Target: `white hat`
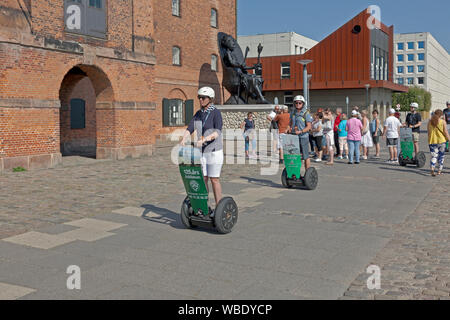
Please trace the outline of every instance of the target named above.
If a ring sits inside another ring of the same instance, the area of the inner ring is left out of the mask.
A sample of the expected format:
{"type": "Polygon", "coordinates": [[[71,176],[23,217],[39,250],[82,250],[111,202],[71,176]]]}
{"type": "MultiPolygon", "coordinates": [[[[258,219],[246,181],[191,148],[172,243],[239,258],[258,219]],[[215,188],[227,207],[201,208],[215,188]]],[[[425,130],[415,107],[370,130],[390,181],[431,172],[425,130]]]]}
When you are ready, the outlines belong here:
{"type": "Polygon", "coordinates": [[[352,116],[358,115],[360,113],[356,110],[353,110],[352,112],[352,116]]]}
{"type": "Polygon", "coordinates": [[[391,108],[389,112],[389,114],[395,114],[396,113],[395,109],[391,108]]]}
{"type": "Polygon", "coordinates": [[[410,107],[412,107],[416,109],[420,108],[418,107],[420,106],[416,103],[414,102],[410,104],[410,107]]]}
{"type": "Polygon", "coordinates": [[[299,95],[295,97],[293,101],[296,102],[296,101],[300,101],[304,103],[306,102],[305,98],[301,95],[299,95]]]}
{"type": "Polygon", "coordinates": [[[208,87],[203,87],[198,90],[198,95],[201,96],[205,96],[210,98],[213,99],[215,98],[215,92],[212,88],[208,87]]]}

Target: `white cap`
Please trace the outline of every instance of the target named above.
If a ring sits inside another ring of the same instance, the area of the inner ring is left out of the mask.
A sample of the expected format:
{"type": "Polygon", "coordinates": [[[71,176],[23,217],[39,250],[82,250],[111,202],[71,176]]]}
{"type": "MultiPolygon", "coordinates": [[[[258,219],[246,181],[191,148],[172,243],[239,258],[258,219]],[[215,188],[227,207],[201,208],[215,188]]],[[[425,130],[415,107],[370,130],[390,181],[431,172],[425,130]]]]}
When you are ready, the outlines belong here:
{"type": "Polygon", "coordinates": [[[352,116],[360,114],[357,112],[359,111],[354,110],[352,112],[352,116]]]}
{"type": "Polygon", "coordinates": [[[389,114],[395,114],[396,113],[395,109],[391,108],[389,112],[389,114]]]}
{"type": "Polygon", "coordinates": [[[419,107],[418,103],[413,102],[413,103],[410,104],[410,107],[412,107],[416,109],[420,108],[419,107]]]}
{"type": "Polygon", "coordinates": [[[201,96],[205,96],[210,98],[213,99],[215,98],[215,93],[213,89],[209,87],[203,87],[198,90],[198,95],[201,96]]]}

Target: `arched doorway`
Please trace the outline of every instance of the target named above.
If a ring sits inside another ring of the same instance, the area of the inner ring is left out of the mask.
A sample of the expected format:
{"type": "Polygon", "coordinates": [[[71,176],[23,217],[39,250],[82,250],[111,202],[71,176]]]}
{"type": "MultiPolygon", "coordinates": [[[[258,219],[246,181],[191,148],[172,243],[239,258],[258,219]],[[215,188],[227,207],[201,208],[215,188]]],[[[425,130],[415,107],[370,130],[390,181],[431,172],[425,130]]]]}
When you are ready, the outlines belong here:
{"type": "Polygon", "coordinates": [[[110,81],[104,72],[96,66],[78,65],[69,70],[62,81],[59,94],[61,104],[60,117],[60,148],[62,156],[71,156],[75,155],[87,157],[98,158],[97,149],[101,146],[113,145],[113,130],[111,130],[114,123],[113,106],[113,92],[110,81]]]}

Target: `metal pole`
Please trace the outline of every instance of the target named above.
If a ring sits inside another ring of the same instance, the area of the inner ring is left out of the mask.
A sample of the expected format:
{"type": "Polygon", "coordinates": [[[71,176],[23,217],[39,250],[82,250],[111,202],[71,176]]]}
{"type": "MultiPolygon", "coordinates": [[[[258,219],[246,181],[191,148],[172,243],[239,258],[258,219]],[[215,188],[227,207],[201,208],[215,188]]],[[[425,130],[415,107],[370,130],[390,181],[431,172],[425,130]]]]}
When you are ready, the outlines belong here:
{"type": "Polygon", "coordinates": [[[303,75],[303,86],[304,86],[303,90],[303,94],[305,99],[307,103],[307,107],[311,107],[309,105],[308,88],[308,81],[307,66],[308,65],[304,64],[303,75]]]}

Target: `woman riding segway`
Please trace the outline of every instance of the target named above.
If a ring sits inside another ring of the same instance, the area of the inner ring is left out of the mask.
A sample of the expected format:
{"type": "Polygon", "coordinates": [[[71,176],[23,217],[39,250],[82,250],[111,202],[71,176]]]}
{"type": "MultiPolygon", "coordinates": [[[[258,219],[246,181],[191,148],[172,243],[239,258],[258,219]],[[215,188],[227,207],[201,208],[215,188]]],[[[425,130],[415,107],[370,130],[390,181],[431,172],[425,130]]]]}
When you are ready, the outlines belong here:
{"type": "MultiPolygon", "coordinates": [[[[183,147],[188,137],[196,131],[198,139],[197,143],[197,147],[202,149],[201,162],[201,167],[207,191],[209,192],[208,181],[211,180],[216,206],[215,210],[209,210],[209,213],[203,212],[202,218],[210,219],[213,226],[221,233],[229,233],[237,220],[237,207],[233,199],[229,197],[222,198],[222,188],[219,180],[224,157],[223,150],[222,133],[222,117],[221,113],[214,105],[215,91],[209,87],[203,87],[198,90],[198,97],[201,109],[194,115],[180,143],[183,147]]],[[[188,196],[183,203],[182,212],[182,220],[185,225],[189,227],[195,226],[195,222],[183,208],[190,206],[190,197],[188,196]]]]}

